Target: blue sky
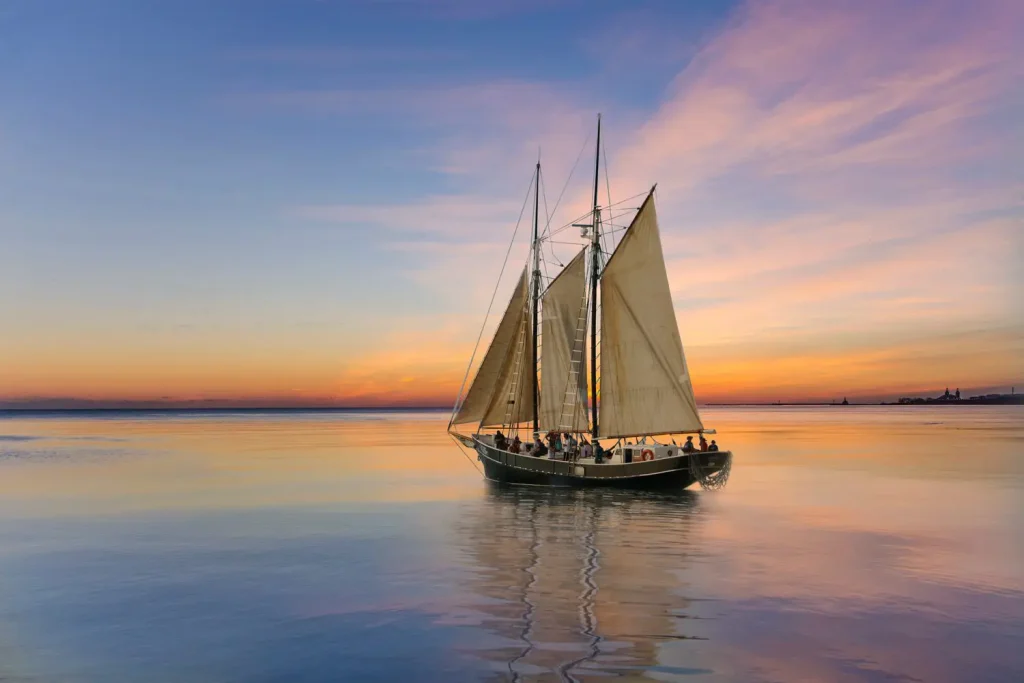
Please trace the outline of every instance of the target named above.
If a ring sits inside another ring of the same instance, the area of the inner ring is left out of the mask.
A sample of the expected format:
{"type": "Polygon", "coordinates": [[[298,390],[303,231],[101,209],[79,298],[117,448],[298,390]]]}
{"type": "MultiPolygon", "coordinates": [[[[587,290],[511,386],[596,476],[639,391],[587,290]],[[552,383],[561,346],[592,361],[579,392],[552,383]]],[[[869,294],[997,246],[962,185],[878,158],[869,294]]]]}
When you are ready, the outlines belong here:
{"type": "MultiPolygon", "coordinates": [[[[915,3],[702,2],[222,1],[6,0],[0,4],[0,326],[0,399],[185,400],[446,401],[458,381],[540,147],[549,199],[555,199],[600,110],[605,116],[613,195],[627,197],[657,182],[677,305],[699,395],[702,365],[707,396],[824,396],[837,383],[868,397],[952,382],[985,388],[1021,377],[1020,220],[1021,11],[1011,2],[981,2],[970,12],[953,2],[926,10],[915,3]],[[740,378],[766,365],[765,348],[773,365],[809,367],[806,378],[768,372],[744,389],[740,378]],[[966,332],[972,355],[998,348],[998,364],[957,359],[966,332]],[[901,363],[924,355],[933,361],[900,373],[901,363]],[[972,367],[949,379],[937,367],[972,367]],[[867,364],[844,375],[850,357],[867,364]]],[[[585,205],[587,179],[575,174],[556,224],[585,205]]]]}

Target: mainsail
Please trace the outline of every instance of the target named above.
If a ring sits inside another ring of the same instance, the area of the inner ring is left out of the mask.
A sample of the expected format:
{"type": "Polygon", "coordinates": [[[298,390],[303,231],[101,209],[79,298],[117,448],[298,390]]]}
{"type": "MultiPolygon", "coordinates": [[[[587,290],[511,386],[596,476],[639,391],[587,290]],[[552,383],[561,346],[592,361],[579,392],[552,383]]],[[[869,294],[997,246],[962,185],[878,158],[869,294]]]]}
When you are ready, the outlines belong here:
{"type": "Polygon", "coordinates": [[[586,250],[581,250],[547,288],[542,298],[542,332],[543,348],[539,422],[542,430],[571,431],[586,431],[588,427],[587,412],[585,360],[585,328],[580,325],[581,312],[585,323],[586,279],[586,250]]]}
{"type": "Polygon", "coordinates": [[[530,352],[525,341],[530,334],[528,314],[529,268],[522,274],[481,364],[462,404],[451,424],[479,423],[484,426],[501,425],[532,420],[532,396],[535,378],[530,366],[530,352]]]}
{"type": "Polygon", "coordinates": [[[643,204],[602,273],[601,367],[599,431],[601,438],[701,431],[703,427],[698,412],[676,321],[660,239],[652,191],[643,204]]]}

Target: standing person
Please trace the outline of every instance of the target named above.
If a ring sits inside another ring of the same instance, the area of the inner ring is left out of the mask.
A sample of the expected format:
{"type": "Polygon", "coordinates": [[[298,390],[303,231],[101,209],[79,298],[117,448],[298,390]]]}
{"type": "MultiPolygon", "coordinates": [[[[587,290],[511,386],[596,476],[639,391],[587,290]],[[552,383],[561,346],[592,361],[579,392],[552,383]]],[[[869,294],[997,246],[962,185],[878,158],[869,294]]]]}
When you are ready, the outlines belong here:
{"type": "Polygon", "coordinates": [[[703,433],[701,433],[699,437],[699,447],[700,451],[705,452],[708,450],[708,443],[703,433]]]}
{"type": "Polygon", "coordinates": [[[693,439],[692,435],[687,437],[687,439],[681,449],[683,453],[693,453],[696,449],[693,443],[693,439]]]}
{"type": "Polygon", "coordinates": [[[564,433],[562,442],[563,444],[563,460],[571,460],[576,454],[577,446],[577,442],[571,433],[564,433]]]}
{"type": "Polygon", "coordinates": [[[590,443],[584,439],[582,443],[581,452],[581,458],[585,459],[589,459],[592,455],[593,452],[590,443]]]}

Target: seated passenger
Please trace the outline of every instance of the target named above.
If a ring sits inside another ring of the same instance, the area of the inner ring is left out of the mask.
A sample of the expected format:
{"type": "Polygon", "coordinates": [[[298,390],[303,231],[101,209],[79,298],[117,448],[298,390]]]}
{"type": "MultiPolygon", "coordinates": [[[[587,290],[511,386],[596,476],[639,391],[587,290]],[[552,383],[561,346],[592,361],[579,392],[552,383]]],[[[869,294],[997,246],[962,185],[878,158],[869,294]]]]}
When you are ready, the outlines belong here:
{"type": "Polygon", "coordinates": [[[591,458],[593,453],[591,445],[584,439],[581,449],[581,458],[587,459],[591,458]]]}
{"type": "Polygon", "coordinates": [[[517,434],[517,436],[515,436],[511,445],[509,448],[509,452],[516,454],[519,454],[521,451],[521,441],[517,434]]]}
{"type": "Polygon", "coordinates": [[[705,452],[708,450],[708,443],[702,432],[701,432],[699,439],[699,445],[700,451],[705,452]]]}
{"type": "Polygon", "coordinates": [[[542,443],[539,436],[535,436],[535,440],[533,446],[532,455],[536,457],[542,457],[548,454],[548,448],[542,443]]]}
{"type": "Polygon", "coordinates": [[[692,453],[696,451],[696,449],[692,441],[693,437],[688,435],[685,444],[681,447],[681,451],[685,453],[692,453]]]}
{"type": "Polygon", "coordinates": [[[719,446],[717,445],[715,440],[713,439],[708,449],[708,450],[712,452],[716,452],[719,451],[719,446]]]}

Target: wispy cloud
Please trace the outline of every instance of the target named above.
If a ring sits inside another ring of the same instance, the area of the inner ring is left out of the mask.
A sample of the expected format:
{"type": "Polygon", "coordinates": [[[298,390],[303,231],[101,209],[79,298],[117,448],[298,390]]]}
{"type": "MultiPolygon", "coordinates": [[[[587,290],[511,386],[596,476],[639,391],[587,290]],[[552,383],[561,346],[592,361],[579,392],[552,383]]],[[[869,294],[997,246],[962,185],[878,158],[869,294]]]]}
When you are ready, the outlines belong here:
{"type": "MultiPolygon", "coordinates": [[[[487,2],[479,2],[475,0],[361,0],[368,4],[375,4],[388,7],[394,11],[408,16],[472,22],[488,19],[496,19],[525,14],[541,13],[547,10],[565,6],[582,5],[582,0],[491,0],[487,2]]],[[[342,0],[319,0],[326,3],[343,4],[342,0]]]]}
{"type": "MultiPolygon", "coordinates": [[[[423,316],[364,315],[345,336],[344,362],[324,350],[281,371],[258,389],[278,395],[295,379],[316,396],[356,396],[369,401],[447,395],[455,390],[519,211],[538,153],[542,149],[546,183],[542,211],[551,210],[582,147],[583,159],[553,221],[557,226],[587,211],[594,113],[603,110],[614,200],[646,190],[655,180],[671,282],[701,398],[830,396],[842,386],[869,396],[881,386],[916,388],[961,371],[962,387],[1024,379],[1018,324],[1024,317],[1024,191],[1021,81],[1024,77],[1024,4],[1010,0],[973,2],[750,0],[708,32],[679,38],[655,10],[625,12],[603,33],[567,37],[568,50],[597,68],[597,75],[540,79],[530,69],[433,73],[357,87],[358,80],[247,81],[224,98],[233,114],[287,116],[297,123],[331,121],[346,135],[373,127],[382,164],[416,164],[417,183],[396,184],[386,200],[353,201],[359,192],[301,188],[280,210],[288,223],[347,231],[387,255],[372,286],[404,288],[424,301],[423,316]],[[656,102],[622,95],[612,82],[648,65],[677,70],[656,102]]],[[[107,358],[91,380],[118,386],[153,380],[181,390],[205,377],[226,391],[253,387],[231,377],[260,375],[260,363],[284,365],[268,348],[238,363],[229,353],[215,359],[198,340],[188,354],[170,357],[194,374],[148,369],[143,358],[107,358]]],[[[275,47],[234,55],[236,59],[320,69],[449,59],[445,51],[410,47],[275,47]]],[[[470,22],[518,12],[544,12],[540,4],[398,1],[395,12],[434,18],[449,16],[470,22]]],[[[500,308],[522,261],[525,241],[515,249],[495,306],[500,308]]],[[[8,370],[8,376],[26,387],[46,372],[8,370]]],[[[74,363],[60,365],[46,365],[73,375],[74,363]]]]}
{"type": "MultiPolygon", "coordinates": [[[[1024,72],[1024,25],[1019,4],[983,2],[968,12],[954,4],[939,4],[926,13],[916,3],[749,2],[679,73],[656,110],[634,129],[613,128],[612,178],[623,193],[657,179],[666,249],[686,342],[696,347],[695,376],[713,396],[742,389],[726,368],[741,368],[766,391],[820,392],[824,383],[862,387],[899,380],[897,360],[913,363],[913,348],[930,349],[960,329],[1002,329],[1012,318],[1023,285],[1019,270],[1023,187],[1015,162],[1024,150],[1017,123],[1024,110],[1015,86],[1024,72]],[[749,344],[767,333],[780,344],[817,350],[800,361],[776,350],[772,363],[793,377],[742,361],[743,356],[765,360],[749,344]]],[[[501,189],[467,172],[506,179],[511,160],[523,160],[522,139],[548,139],[559,153],[573,158],[591,118],[584,98],[540,84],[508,83],[416,93],[417,109],[451,125],[473,118],[469,130],[446,138],[447,149],[436,148],[437,164],[472,192],[436,197],[400,207],[303,207],[306,217],[367,221],[383,229],[412,232],[446,241],[498,230],[514,210],[501,189]],[[538,100],[558,103],[548,116],[522,103],[538,100]]],[[[967,362],[988,337],[980,331],[965,349],[951,342],[932,354],[953,366],[972,365],[986,383],[1024,372],[1000,341],[1002,364],[967,362]]],[[[423,282],[439,281],[455,264],[441,257],[439,269],[423,265],[423,282]]],[[[922,371],[941,373],[943,364],[921,362],[901,385],[925,380],[922,371]]],[[[567,199],[565,212],[583,211],[585,200],[582,192],[567,199]]],[[[491,272],[466,270],[460,281],[483,283],[491,272]]]]}
{"type": "Polygon", "coordinates": [[[296,207],[292,212],[296,217],[382,232],[385,236],[417,234],[449,239],[456,238],[469,239],[493,238],[500,235],[499,240],[507,237],[509,226],[515,223],[522,207],[507,199],[460,196],[432,196],[415,203],[366,205],[356,204],[314,205],[296,207]]]}
{"type": "Polygon", "coordinates": [[[324,45],[319,47],[301,46],[287,46],[253,49],[237,49],[227,53],[228,59],[241,62],[324,68],[386,66],[421,64],[425,62],[450,63],[459,57],[459,52],[452,49],[441,49],[415,48],[404,46],[380,46],[324,45]]]}

